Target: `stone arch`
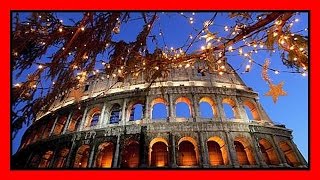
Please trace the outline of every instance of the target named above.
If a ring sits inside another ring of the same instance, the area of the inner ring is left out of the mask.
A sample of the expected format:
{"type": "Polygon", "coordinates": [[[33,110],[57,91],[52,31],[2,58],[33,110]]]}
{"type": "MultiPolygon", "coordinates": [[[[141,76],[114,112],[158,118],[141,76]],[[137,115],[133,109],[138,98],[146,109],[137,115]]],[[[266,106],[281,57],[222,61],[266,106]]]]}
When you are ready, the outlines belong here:
{"type": "Polygon", "coordinates": [[[114,144],[111,142],[104,142],[99,145],[98,150],[97,157],[96,155],[95,167],[100,168],[110,168],[112,167],[114,151],[114,144]]]}
{"type": "Polygon", "coordinates": [[[120,104],[116,103],[114,103],[111,108],[110,111],[110,116],[109,120],[110,124],[118,124],[121,120],[121,114],[122,110],[120,104]]]}
{"type": "Polygon", "coordinates": [[[224,111],[226,118],[231,119],[240,119],[240,115],[236,105],[236,103],[234,99],[229,97],[225,97],[224,99],[223,97],[222,103],[224,110],[224,111]],[[226,105],[232,109],[233,115],[232,117],[228,117],[228,114],[226,112],[226,105]]]}
{"type": "Polygon", "coordinates": [[[85,127],[92,127],[96,126],[99,120],[101,113],[101,108],[97,106],[92,108],[88,111],[87,115],[85,127]]]}
{"type": "Polygon", "coordinates": [[[83,117],[81,112],[77,112],[73,115],[72,116],[72,117],[68,126],[68,131],[71,132],[77,131],[78,127],[79,128],[82,118],[83,117]]]}
{"type": "Polygon", "coordinates": [[[127,107],[128,107],[127,114],[127,121],[132,121],[139,120],[143,119],[144,115],[144,110],[145,104],[144,106],[144,101],[140,100],[136,100],[131,102],[130,102],[127,107]],[[141,107],[141,112],[137,112],[138,108],[140,109],[141,107]]]}
{"type": "Polygon", "coordinates": [[[287,163],[291,166],[295,167],[300,165],[301,163],[299,161],[297,156],[292,147],[291,143],[287,141],[281,141],[279,144],[279,146],[282,152],[284,153],[287,163]]]}
{"type": "Polygon", "coordinates": [[[212,98],[208,96],[206,96],[202,97],[199,101],[199,108],[200,116],[203,117],[202,109],[200,108],[200,104],[203,103],[208,103],[211,107],[212,114],[213,116],[211,117],[216,118],[217,118],[217,112],[218,112],[216,104],[212,98]]]}
{"type": "Polygon", "coordinates": [[[169,156],[168,142],[163,138],[161,137],[156,137],[150,142],[149,147],[149,166],[155,167],[159,167],[168,166],[169,156]]]}
{"type": "Polygon", "coordinates": [[[135,141],[136,140],[131,140],[125,145],[122,154],[121,163],[121,167],[126,168],[137,168],[139,167],[140,155],[140,146],[139,142],[135,141]]]}
{"type": "Polygon", "coordinates": [[[270,142],[266,139],[265,138],[261,138],[259,141],[259,145],[261,152],[263,155],[264,161],[269,165],[276,165],[280,163],[278,157],[274,148],[270,142]]]}
{"type": "Polygon", "coordinates": [[[199,158],[197,142],[191,137],[184,137],[180,139],[178,143],[178,165],[181,166],[187,166],[185,167],[192,166],[197,166],[199,163],[199,158]]]}
{"type": "Polygon", "coordinates": [[[42,156],[38,167],[41,168],[48,168],[50,164],[51,160],[52,162],[53,156],[53,151],[51,150],[49,150],[45,152],[42,156]]]}
{"type": "Polygon", "coordinates": [[[193,117],[192,110],[192,104],[189,98],[185,96],[181,96],[183,97],[178,97],[175,101],[175,114],[176,118],[188,118],[193,117]],[[180,115],[178,115],[178,111],[177,108],[178,104],[181,105],[182,105],[182,110],[186,111],[185,112],[186,114],[185,116],[183,112],[179,112],[179,113],[183,113],[180,115]],[[184,108],[188,108],[188,110],[184,110],[184,109],[184,108]],[[184,106],[186,107],[183,107],[184,106]]]}
{"type": "MultiPolygon", "coordinates": [[[[243,103],[244,106],[247,107],[250,112],[252,116],[253,120],[261,120],[261,119],[258,108],[257,109],[257,105],[249,100],[244,100],[243,103]]],[[[249,115],[248,116],[249,118],[249,115]]]]}
{"type": "Polygon", "coordinates": [[[212,165],[227,165],[229,161],[228,156],[228,150],[225,143],[221,138],[217,136],[213,136],[208,139],[207,142],[209,157],[209,163],[212,165]],[[217,144],[212,143],[211,145],[211,142],[215,142],[217,144]]]}
{"type": "Polygon", "coordinates": [[[253,149],[251,145],[248,140],[244,137],[236,137],[234,140],[234,144],[238,160],[238,161],[240,165],[254,165],[256,162],[254,156],[253,149]]]}
{"type": "Polygon", "coordinates": [[[61,134],[65,125],[67,120],[67,116],[65,115],[58,117],[58,121],[57,119],[55,126],[54,127],[53,133],[54,135],[58,135],[61,134]]]}
{"type": "Polygon", "coordinates": [[[58,152],[58,156],[55,161],[53,167],[56,168],[61,168],[65,167],[68,154],[69,154],[70,150],[69,148],[63,148],[58,152]]]}
{"type": "MultiPolygon", "coordinates": [[[[153,99],[150,104],[151,109],[150,113],[151,111],[150,117],[151,115],[151,119],[156,119],[154,115],[156,115],[153,113],[156,113],[158,107],[156,106],[160,105],[159,108],[163,108],[163,106],[165,106],[165,114],[166,112],[165,116],[161,116],[160,120],[161,119],[169,117],[168,116],[168,103],[165,99],[161,97],[156,97],[158,98],[153,99]]],[[[161,111],[161,113],[164,113],[164,112],[161,111]]]]}
{"type": "Polygon", "coordinates": [[[88,165],[89,155],[90,146],[85,144],[83,145],[81,145],[78,149],[75,157],[74,166],[72,167],[77,168],[87,168],[88,165]]]}

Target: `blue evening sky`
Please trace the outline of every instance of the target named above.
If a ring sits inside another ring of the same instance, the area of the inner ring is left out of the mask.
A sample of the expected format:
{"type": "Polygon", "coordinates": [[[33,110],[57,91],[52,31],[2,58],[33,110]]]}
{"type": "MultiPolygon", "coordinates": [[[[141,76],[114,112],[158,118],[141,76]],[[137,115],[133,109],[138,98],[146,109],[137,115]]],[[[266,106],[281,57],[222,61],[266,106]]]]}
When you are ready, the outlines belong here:
{"type": "MultiPolygon", "coordinates": [[[[275,75],[272,71],[268,71],[271,79],[276,84],[284,81],[284,89],[289,95],[280,97],[277,103],[273,103],[272,98],[264,95],[268,90],[268,84],[261,78],[261,67],[253,64],[250,73],[244,73],[244,58],[237,55],[237,51],[230,56],[227,56],[228,62],[235,68],[242,67],[238,72],[240,76],[246,84],[259,94],[259,100],[265,110],[271,119],[276,123],[285,124],[287,128],[292,129],[293,133],[294,141],[305,158],[308,162],[308,76],[305,77],[300,74],[296,74],[281,72],[288,70],[282,63],[279,54],[270,55],[270,52],[260,51],[251,57],[257,62],[263,64],[266,58],[270,59],[270,67],[279,70],[280,74],[275,75]]],[[[183,14],[175,12],[167,13],[158,12],[158,19],[153,28],[151,35],[155,35],[158,40],[158,45],[163,48],[165,44],[169,48],[177,48],[183,46],[187,41],[191,42],[190,35],[194,38],[198,34],[198,30],[202,29],[203,23],[213,17],[214,12],[183,12],[183,14]],[[192,25],[189,21],[193,21],[192,25]]],[[[115,35],[112,39],[117,41],[122,39],[127,42],[134,41],[136,36],[141,30],[143,23],[138,12],[131,16],[139,18],[121,26],[120,33],[115,35]]],[[[218,37],[226,35],[225,26],[229,28],[234,25],[234,21],[227,18],[227,14],[219,13],[212,24],[209,28],[211,32],[218,32],[218,37]]],[[[308,27],[308,13],[301,13],[292,18],[293,21],[297,17],[299,21],[293,23],[293,31],[298,31],[303,30],[302,33],[306,35],[309,32],[304,29],[308,27]]],[[[62,19],[64,24],[71,24],[70,17],[77,20],[82,17],[76,12],[61,12],[57,14],[60,19],[62,19]]],[[[20,144],[21,138],[26,128],[25,125],[12,142],[12,150],[15,154],[20,144]]],[[[197,39],[195,43],[189,49],[188,53],[200,50],[201,46],[205,45],[205,39],[197,39]]],[[[152,52],[157,43],[154,41],[152,42],[150,37],[148,44],[149,51],[152,52]]],[[[107,61],[107,55],[99,55],[98,58],[107,61]]],[[[24,78],[18,79],[12,78],[14,83],[21,82],[24,78]]],[[[210,111],[205,111],[204,116],[211,117],[210,111]]],[[[200,105],[203,108],[209,108],[204,105],[200,105]]],[[[24,17],[26,14],[22,14],[24,17]]]]}

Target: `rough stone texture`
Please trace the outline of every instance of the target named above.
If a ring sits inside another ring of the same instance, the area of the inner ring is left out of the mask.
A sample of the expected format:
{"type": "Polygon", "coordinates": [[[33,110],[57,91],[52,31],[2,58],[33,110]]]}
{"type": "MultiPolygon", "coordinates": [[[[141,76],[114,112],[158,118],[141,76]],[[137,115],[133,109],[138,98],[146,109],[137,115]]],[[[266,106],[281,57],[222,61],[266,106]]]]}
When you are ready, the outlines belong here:
{"type": "Polygon", "coordinates": [[[157,168],[151,165],[151,159],[152,145],[157,142],[166,143],[168,156],[166,168],[291,168],[306,168],[308,165],[292,140],[292,132],[283,125],[275,125],[264,111],[258,100],[257,94],[250,88],[246,86],[237,74],[226,74],[222,76],[211,74],[199,75],[196,69],[204,65],[199,62],[192,67],[185,69],[173,69],[167,79],[159,79],[148,88],[149,84],[144,81],[144,73],[137,77],[129,76],[122,82],[117,83],[115,78],[107,78],[103,75],[88,80],[89,89],[83,93],[82,102],[74,102],[73,97],[69,96],[70,92],[66,91],[66,97],[62,100],[58,97],[48,112],[38,115],[37,119],[24,135],[19,151],[12,158],[12,168],[16,169],[31,168],[38,168],[40,161],[44,161],[43,154],[49,150],[54,152],[47,166],[40,168],[57,168],[53,165],[58,161],[59,151],[64,148],[70,149],[61,168],[73,168],[78,149],[82,145],[89,145],[90,147],[87,159],[87,168],[98,168],[95,163],[98,157],[99,145],[105,142],[109,142],[113,144],[112,168],[122,168],[123,157],[126,152],[126,148],[130,143],[135,142],[139,144],[139,168],[157,168]],[[185,166],[179,165],[180,149],[179,144],[185,141],[193,143],[196,156],[197,166],[185,166]],[[208,146],[209,141],[218,142],[224,163],[217,165],[211,165],[208,146]],[[213,118],[202,118],[200,113],[199,102],[204,99],[212,99],[214,114],[213,118]],[[160,100],[166,105],[168,118],[164,119],[152,119],[152,105],[160,100]],[[177,118],[175,114],[177,101],[187,103],[191,113],[191,118],[177,118]],[[143,104],[143,118],[133,121],[129,121],[131,109],[136,102],[143,104]],[[237,149],[233,143],[238,140],[243,146],[249,160],[250,164],[239,164],[237,149]],[[262,152],[260,143],[262,139],[269,143],[266,153],[271,151],[270,158],[277,159],[277,164],[267,163],[262,152]],[[119,114],[120,121],[115,124],[110,124],[111,109],[115,103],[121,106],[119,114]],[[52,133],[60,116],[67,117],[61,134],[57,135],[52,133]],[[231,105],[235,113],[235,119],[227,119],[222,104],[226,102],[231,105]],[[86,125],[91,121],[93,108],[97,108],[100,113],[99,122],[93,127],[86,125]],[[79,125],[75,131],[70,131],[68,127],[76,114],[81,114],[79,125]],[[248,118],[243,105],[250,103],[251,109],[259,118],[254,120],[248,118]],[[47,128],[50,133],[48,137],[43,136],[47,128]],[[52,127],[48,127],[50,121],[54,121],[52,127]]]}

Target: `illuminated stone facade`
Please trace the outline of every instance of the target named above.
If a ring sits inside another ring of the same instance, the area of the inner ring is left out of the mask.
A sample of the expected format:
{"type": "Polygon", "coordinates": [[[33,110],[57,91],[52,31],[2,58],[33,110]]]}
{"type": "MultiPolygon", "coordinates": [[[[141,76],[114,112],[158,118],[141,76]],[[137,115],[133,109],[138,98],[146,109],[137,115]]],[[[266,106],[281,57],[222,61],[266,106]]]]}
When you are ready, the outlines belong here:
{"type": "MultiPolygon", "coordinates": [[[[145,83],[145,74],[134,75],[126,77],[123,82],[117,82],[116,77],[101,75],[94,78],[90,78],[81,90],[81,100],[76,102],[71,90],[67,91],[55,100],[49,112],[40,115],[24,135],[19,151],[12,158],[12,167],[20,169],[27,168],[185,168],[276,168],[307,167],[307,163],[292,140],[292,132],[283,125],[277,125],[272,122],[258,101],[257,93],[245,85],[236,73],[220,75],[201,72],[206,67],[198,61],[194,66],[178,68],[173,68],[166,79],[157,79],[153,84],[145,83]],[[212,111],[212,117],[203,117],[199,103],[204,103],[210,106],[209,111],[212,111]],[[186,117],[177,114],[176,108],[179,103],[187,107],[186,117]],[[155,117],[157,105],[165,107],[165,111],[161,113],[161,118],[155,117]],[[228,104],[232,110],[232,117],[227,117],[224,109],[228,104]],[[139,105],[143,114],[139,117],[134,114],[139,105]],[[249,117],[247,113],[252,113],[249,117]]],[[[232,71],[231,67],[227,65],[228,72],[232,71]]]]}

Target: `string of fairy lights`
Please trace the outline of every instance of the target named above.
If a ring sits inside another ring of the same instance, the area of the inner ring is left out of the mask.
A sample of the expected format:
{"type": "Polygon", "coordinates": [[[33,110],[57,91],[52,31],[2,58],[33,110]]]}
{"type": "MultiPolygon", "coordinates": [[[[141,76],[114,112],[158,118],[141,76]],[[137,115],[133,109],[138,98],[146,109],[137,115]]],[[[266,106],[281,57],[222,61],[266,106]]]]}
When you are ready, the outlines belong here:
{"type": "MultiPolygon", "coordinates": [[[[269,24],[259,32],[246,35],[242,37],[242,40],[237,43],[227,46],[220,50],[216,51],[212,50],[219,45],[223,45],[243,32],[244,29],[262,20],[266,15],[256,15],[256,18],[247,19],[247,24],[236,23],[235,25],[225,24],[218,24],[214,21],[218,13],[214,13],[211,19],[200,22],[197,18],[197,12],[182,12],[173,14],[179,16],[185,19],[190,26],[192,31],[187,36],[184,44],[176,48],[172,46],[169,48],[166,33],[163,29],[164,25],[160,23],[160,14],[157,20],[158,26],[158,32],[151,31],[150,34],[154,34],[153,38],[160,38],[155,45],[158,46],[162,41],[162,53],[161,57],[164,61],[168,61],[171,68],[193,68],[194,59],[201,58],[210,62],[218,63],[218,68],[210,73],[217,73],[220,75],[231,72],[226,72],[225,63],[223,57],[235,55],[243,58],[246,63],[241,71],[248,73],[251,71],[252,66],[256,65],[262,68],[263,64],[254,60],[253,56],[261,51],[267,51],[276,52],[275,48],[271,49],[265,42],[269,38],[278,45],[278,48],[288,52],[296,52],[302,54],[308,59],[308,43],[301,43],[301,37],[294,33],[287,34],[293,26],[300,22],[298,17],[290,18],[287,22],[277,19],[273,24],[269,24]],[[190,47],[202,43],[199,49],[191,53],[188,53],[190,47]],[[209,59],[209,53],[213,54],[213,61],[209,59]],[[286,32],[281,32],[283,27],[287,28],[286,32]],[[201,28],[197,28],[195,24],[199,25],[201,22],[201,28]],[[268,30],[265,34],[263,30],[268,30]],[[219,30],[214,32],[211,30],[219,30]]],[[[112,65],[109,60],[97,60],[96,68],[90,72],[84,71],[76,64],[65,68],[71,68],[75,70],[75,75],[80,84],[83,84],[89,76],[98,75],[102,79],[117,78],[117,77],[132,73],[136,76],[143,71],[150,68],[156,71],[161,70],[160,66],[149,67],[147,61],[141,61],[140,64],[135,65],[136,70],[127,69],[126,65],[112,65]],[[105,74],[105,69],[110,69],[111,74],[105,74]]],[[[282,73],[299,73],[303,76],[308,75],[308,65],[304,62],[299,60],[299,57],[292,57],[292,62],[300,68],[294,71],[282,70],[276,68],[268,67],[267,70],[272,72],[276,75],[282,73]]],[[[64,25],[63,19],[58,19],[60,26],[56,29],[57,33],[64,34],[71,25],[64,25]]],[[[117,22],[112,31],[116,34],[120,34],[123,21],[117,17],[117,22]]],[[[37,67],[36,71],[41,72],[45,71],[48,67],[46,63],[34,62],[37,67]]],[[[67,47],[61,47],[60,51],[69,51],[67,53],[71,58],[78,47],[71,49],[67,47]]],[[[78,29],[71,34],[84,32],[90,27],[79,23],[78,29]]],[[[34,88],[50,89],[50,87],[37,87],[39,83],[32,83],[30,88],[34,88]]],[[[13,85],[16,89],[22,86],[24,82],[18,82],[13,85]]],[[[113,52],[110,48],[110,43],[106,43],[105,48],[109,50],[108,53],[113,52]]],[[[90,58],[88,54],[84,53],[82,57],[84,61],[90,58]]],[[[30,33],[36,30],[31,25],[30,29],[23,33],[30,33]]],[[[141,56],[146,55],[147,46],[144,50],[139,51],[141,56]]],[[[39,41],[39,44],[45,46],[46,41],[39,41]]],[[[301,34],[301,31],[308,33],[308,28],[297,32],[301,34]]],[[[16,57],[20,55],[13,50],[13,56],[16,57]]],[[[148,28],[152,28],[153,24],[147,24],[148,28]]],[[[50,85],[55,86],[54,80],[50,85]]],[[[50,23],[51,19],[47,19],[47,23],[50,23]]],[[[38,77],[37,82],[43,80],[38,77]]],[[[133,20],[144,19],[140,17],[133,20]]],[[[82,45],[86,47],[87,43],[82,45]]]]}

